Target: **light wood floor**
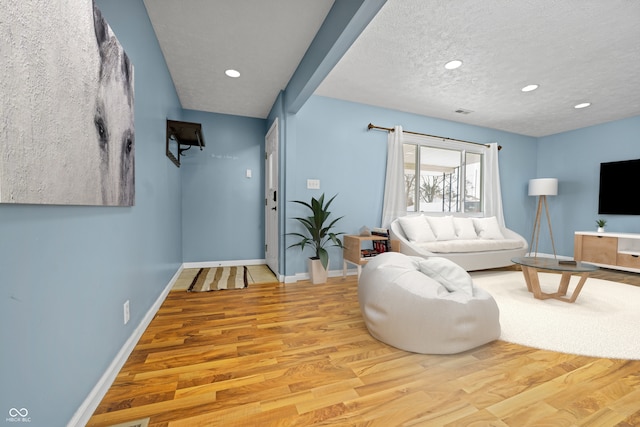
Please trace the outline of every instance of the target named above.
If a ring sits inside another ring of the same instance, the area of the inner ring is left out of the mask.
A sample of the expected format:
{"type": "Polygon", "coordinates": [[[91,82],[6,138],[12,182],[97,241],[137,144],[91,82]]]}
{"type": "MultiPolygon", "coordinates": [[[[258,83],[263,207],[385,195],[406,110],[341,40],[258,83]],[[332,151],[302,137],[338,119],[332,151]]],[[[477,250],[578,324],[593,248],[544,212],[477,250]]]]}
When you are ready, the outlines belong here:
{"type": "MultiPolygon", "coordinates": [[[[358,307],[356,278],[350,275],[346,280],[331,278],[325,286],[306,283],[252,285],[248,289],[207,293],[171,292],[91,419],[88,426],[106,426],[150,417],[150,427],[247,426],[517,426],[640,426],[640,361],[601,359],[538,350],[498,341],[458,355],[441,356],[414,354],[395,349],[373,339],[366,330],[358,307]]],[[[640,275],[601,270],[596,277],[640,285],[640,275]]]]}

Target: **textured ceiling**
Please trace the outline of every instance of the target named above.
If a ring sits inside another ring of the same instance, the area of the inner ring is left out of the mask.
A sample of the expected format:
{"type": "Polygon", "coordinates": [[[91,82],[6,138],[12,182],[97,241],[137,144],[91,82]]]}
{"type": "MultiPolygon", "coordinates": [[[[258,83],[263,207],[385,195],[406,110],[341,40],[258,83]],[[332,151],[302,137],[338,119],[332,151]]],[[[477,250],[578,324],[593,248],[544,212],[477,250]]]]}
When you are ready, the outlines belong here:
{"type": "Polygon", "coordinates": [[[333,4],[332,0],[144,0],[145,5],[183,108],[243,116],[266,118],[279,92],[284,89],[333,4]],[[229,78],[223,73],[230,68],[241,71],[241,77],[236,79],[229,78]]]}
{"type": "MultiPolygon", "coordinates": [[[[488,1],[466,0],[389,0],[317,90],[317,94],[533,136],[544,136],[640,114],[640,1],[620,0],[494,0],[488,1]],[[454,59],[463,60],[463,66],[450,72],[443,64],[454,59]],[[539,84],[539,89],[524,94],[520,89],[528,84],[539,84]],[[580,102],[592,102],[592,107],[579,110],[572,108],[580,102]],[[466,115],[453,112],[459,109],[472,110],[466,115]]],[[[391,126],[395,123],[381,123],[382,126],[391,126]]]]}
{"type": "MultiPolygon", "coordinates": [[[[544,136],[640,114],[640,0],[389,0],[317,90],[316,94],[533,136],[544,136]],[[442,67],[450,59],[462,59],[463,66],[449,72],[442,67]],[[520,89],[531,82],[541,86],[535,91],[523,94],[520,89]],[[592,102],[591,107],[579,111],[572,107],[579,102],[592,102]],[[471,110],[469,114],[454,113],[457,109],[471,110]]],[[[280,90],[284,89],[334,0],[144,0],[180,99],[184,108],[254,117],[266,117],[280,90]],[[240,70],[243,76],[235,80],[224,76],[224,70],[231,67],[240,70]]],[[[379,123],[390,127],[396,123],[379,123]]]]}

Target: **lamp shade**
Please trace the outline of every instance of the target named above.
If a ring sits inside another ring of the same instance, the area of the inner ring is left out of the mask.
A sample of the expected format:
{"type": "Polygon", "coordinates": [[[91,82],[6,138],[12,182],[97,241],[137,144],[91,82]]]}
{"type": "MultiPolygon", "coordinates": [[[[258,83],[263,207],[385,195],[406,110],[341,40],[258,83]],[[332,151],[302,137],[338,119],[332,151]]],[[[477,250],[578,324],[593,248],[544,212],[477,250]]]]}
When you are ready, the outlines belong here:
{"type": "Polygon", "coordinates": [[[538,179],[533,179],[529,180],[528,191],[528,196],[538,196],[547,195],[554,196],[558,194],[558,180],[555,178],[540,178],[538,179]]]}

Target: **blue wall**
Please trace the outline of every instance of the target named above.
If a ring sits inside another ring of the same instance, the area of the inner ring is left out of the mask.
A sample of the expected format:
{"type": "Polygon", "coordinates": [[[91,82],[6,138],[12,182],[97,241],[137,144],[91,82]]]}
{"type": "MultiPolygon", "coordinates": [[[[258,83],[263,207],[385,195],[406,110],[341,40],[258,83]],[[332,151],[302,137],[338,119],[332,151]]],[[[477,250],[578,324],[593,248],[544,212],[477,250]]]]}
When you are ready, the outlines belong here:
{"type": "MultiPolygon", "coordinates": [[[[527,195],[529,178],[557,177],[559,181],[559,196],[549,198],[549,207],[557,255],[573,257],[573,232],[581,230],[595,231],[595,218],[608,219],[607,231],[640,233],[640,216],[597,215],[599,168],[600,162],[640,158],[640,147],[636,143],[640,128],[639,116],[541,138],[536,138],[350,102],[315,96],[305,104],[297,115],[287,117],[284,143],[286,152],[285,198],[289,201],[298,199],[309,200],[313,196],[339,194],[332,206],[335,215],[345,215],[338,230],[356,234],[362,226],[379,226],[382,208],[387,132],[365,130],[368,123],[389,128],[399,123],[407,130],[477,142],[497,142],[504,147],[499,153],[501,182],[506,225],[530,241],[537,199],[527,195]],[[306,181],[310,178],[321,180],[321,190],[306,190],[306,181]]],[[[289,276],[305,272],[308,253],[295,248],[285,252],[285,274],[289,276]]],[[[299,231],[299,226],[291,218],[303,212],[297,205],[287,202],[284,207],[286,232],[299,231]]],[[[539,253],[553,253],[547,226],[543,220],[539,244],[539,253]]],[[[340,269],[343,264],[340,250],[332,250],[330,269],[340,269]]],[[[286,247],[295,240],[286,237],[286,247]]]]}
{"type": "Polygon", "coordinates": [[[180,115],[180,105],[142,0],[111,0],[97,2],[135,66],[136,202],[132,208],[28,205],[0,205],[0,361],[0,411],[3,420],[11,407],[28,409],[32,426],[61,426],[66,424],[95,385],[145,314],[178,269],[182,260],[181,247],[180,175],[178,169],[164,156],[165,117],[180,115]],[[123,326],[123,303],[130,299],[131,321],[123,326]]]}
{"type": "MultiPolygon", "coordinates": [[[[526,194],[528,180],[536,175],[536,164],[537,142],[535,138],[469,125],[323,97],[312,96],[294,118],[288,116],[286,126],[291,127],[293,122],[294,130],[288,129],[286,135],[296,135],[286,139],[286,200],[309,200],[324,193],[328,196],[338,194],[332,206],[334,215],[346,217],[338,223],[338,230],[351,234],[356,233],[362,226],[375,227],[380,225],[386,163],[387,132],[366,130],[368,123],[386,127],[401,125],[407,130],[481,143],[497,142],[504,147],[499,154],[501,180],[506,223],[509,227],[525,236],[530,233],[534,215],[535,203],[526,194]],[[306,190],[306,182],[308,178],[321,180],[321,190],[306,190]]],[[[302,253],[297,247],[286,251],[286,275],[292,275],[305,272],[308,252],[302,253]]],[[[296,204],[286,203],[285,210],[287,232],[300,231],[295,221],[288,219],[304,212],[296,204]]],[[[341,250],[330,250],[331,269],[342,269],[341,250]]],[[[286,247],[295,240],[287,238],[286,247]]]]}
{"type": "MultiPolygon", "coordinates": [[[[499,156],[506,224],[529,239],[536,201],[526,195],[529,178],[553,176],[560,179],[560,194],[550,200],[556,242],[559,254],[572,255],[574,230],[594,230],[597,213],[597,173],[600,162],[640,157],[640,149],[635,138],[640,130],[640,116],[539,139],[376,107],[314,96],[294,115],[285,113],[284,92],[280,95],[268,120],[263,120],[182,110],[144,7],[142,0],[97,0],[102,11],[135,65],[136,113],[136,206],[130,208],[0,205],[0,332],[0,412],[13,407],[28,408],[34,426],[64,425],[87,396],[182,262],[262,259],[264,255],[263,182],[264,135],[275,117],[280,118],[281,234],[299,229],[290,218],[300,212],[291,200],[338,193],[332,212],[345,216],[338,229],[353,234],[362,226],[377,226],[380,222],[386,150],[387,132],[365,130],[368,122],[387,127],[399,124],[408,130],[479,142],[497,142],[504,147],[499,156]],[[202,122],[207,145],[203,152],[191,151],[179,170],[164,156],[165,118],[202,122]],[[122,326],[122,304],[131,300],[131,323],[122,326]],[[320,179],[321,190],[306,190],[306,179],[320,179]],[[245,169],[252,169],[253,179],[245,178],[245,169]]],[[[306,272],[305,260],[309,254],[281,245],[281,266],[285,275],[306,272]]],[[[639,217],[607,216],[610,231],[639,232],[639,217]]],[[[331,269],[341,269],[341,252],[333,250],[331,269]]],[[[551,251],[542,235],[541,251],[551,251]]]]}
{"type": "MultiPolygon", "coordinates": [[[[612,232],[640,232],[640,216],[620,215],[598,215],[599,169],[601,162],[635,159],[640,158],[640,145],[637,138],[640,133],[640,116],[630,118],[540,138],[538,145],[537,177],[558,177],[559,187],[557,196],[548,198],[554,240],[558,254],[573,256],[574,231],[596,231],[595,220],[599,218],[608,220],[606,230],[612,232]]],[[[545,224],[539,241],[543,252],[552,253],[545,224]]],[[[629,197],[637,197],[638,192],[637,183],[627,183],[629,197]]]]}
{"type": "Polygon", "coordinates": [[[202,123],[206,146],[202,152],[193,147],[181,158],[183,250],[183,261],[188,262],[249,260],[264,260],[264,141],[267,120],[186,110],[182,113],[185,121],[202,123]],[[246,178],[246,170],[251,169],[252,177],[246,178]]]}

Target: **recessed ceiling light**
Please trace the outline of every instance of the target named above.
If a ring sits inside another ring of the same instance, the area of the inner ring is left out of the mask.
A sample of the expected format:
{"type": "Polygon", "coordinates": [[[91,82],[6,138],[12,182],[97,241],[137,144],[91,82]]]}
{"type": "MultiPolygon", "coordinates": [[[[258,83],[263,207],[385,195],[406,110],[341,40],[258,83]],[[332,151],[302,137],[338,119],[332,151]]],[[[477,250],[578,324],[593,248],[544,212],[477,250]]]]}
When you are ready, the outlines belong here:
{"type": "Polygon", "coordinates": [[[225,72],[225,74],[229,77],[236,78],[240,77],[240,72],[236,70],[232,69],[227,69],[225,72]]]}
{"type": "Polygon", "coordinates": [[[461,66],[462,65],[462,61],[458,60],[453,60],[445,64],[445,68],[449,70],[452,70],[457,68],[461,66]]]}
{"type": "Polygon", "coordinates": [[[590,106],[592,104],[588,102],[584,102],[586,103],[581,103],[574,106],[574,108],[579,109],[585,108],[590,106]]]}
{"type": "Polygon", "coordinates": [[[521,89],[522,92],[528,92],[536,90],[539,86],[540,85],[535,84],[531,84],[526,86],[521,89]]]}

